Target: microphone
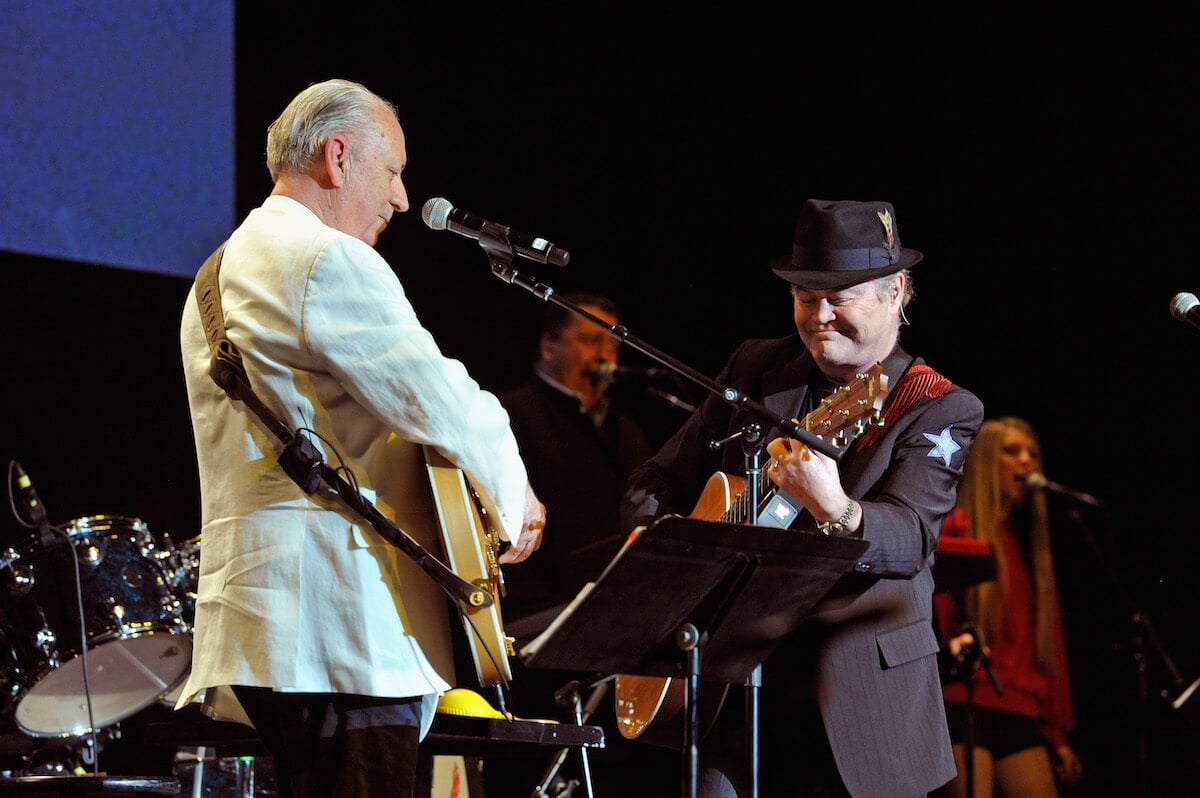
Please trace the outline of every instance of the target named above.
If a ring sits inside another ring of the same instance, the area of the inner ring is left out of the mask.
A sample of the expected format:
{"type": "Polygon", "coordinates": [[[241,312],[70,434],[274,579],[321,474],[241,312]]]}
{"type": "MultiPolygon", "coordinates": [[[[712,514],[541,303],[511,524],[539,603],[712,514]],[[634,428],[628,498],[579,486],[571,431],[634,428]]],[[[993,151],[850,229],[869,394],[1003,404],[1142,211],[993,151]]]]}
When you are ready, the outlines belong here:
{"type": "Polygon", "coordinates": [[[1024,479],[1027,487],[1033,490],[1044,490],[1068,497],[1078,502],[1100,508],[1105,506],[1101,500],[1091,495],[1049,480],[1041,472],[1033,472],[1024,479]]]}
{"type": "Polygon", "coordinates": [[[1178,320],[1191,324],[1200,329],[1200,300],[1194,294],[1187,292],[1180,292],[1173,297],[1170,304],[1171,315],[1178,320]]]}
{"type": "Polygon", "coordinates": [[[674,373],[669,370],[661,368],[642,368],[621,366],[611,362],[606,362],[600,366],[594,374],[604,382],[613,383],[623,379],[640,378],[649,379],[670,376],[674,373]]]}
{"type": "Polygon", "coordinates": [[[13,465],[17,480],[18,487],[32,526],[36,527],[41,543],[46,546],[52,539],[47,513],[34,487],[30,478],[20,463],[14,460],[13,465]]]}
{"type": "Polygon", "coordinates": [[[463,236],[479,241],[481,246],[504,247],[517,255],[538,263],[566,267],[570,257],[569,252],[554,245],[545,239],[526,234],[487,220],[477,215],[455,207],[446,198],[436,197],[428,200],[423,206],[422,217],[425,224],[434,231],[449,230],[463,236]]]}

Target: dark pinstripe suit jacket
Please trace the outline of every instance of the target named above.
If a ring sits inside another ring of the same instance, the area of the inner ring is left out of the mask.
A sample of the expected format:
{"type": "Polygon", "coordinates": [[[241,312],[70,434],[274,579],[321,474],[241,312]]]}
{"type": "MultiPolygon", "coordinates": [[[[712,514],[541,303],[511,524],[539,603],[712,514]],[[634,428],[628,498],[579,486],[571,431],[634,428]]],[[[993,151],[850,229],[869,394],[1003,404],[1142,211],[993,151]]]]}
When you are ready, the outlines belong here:
{"type": "MultiPolygon", "coordinates": [[[[900,381],[908,368],[925,366],[898,348],[883,364],[889,380],[883,427],[861,437],[839,461],[844,489],[864,507],[861,534],[871,545],[816,610],[813,621],[821,625],[823,641],[818,650],[809,650],[804,670],[813,674],[821,717],[843,781],[853,795],[893,798],[923,794],[949,781],[955,774],[936,664],[938,644],[932,627],[933,555],[943,519],[952,507],[966,452],[984,418],[983,404],[972,393],[943,379],[930,390],[900,381]],[[908,393],[904,408],[895,405],[908,393]]],[[[712,395],[664,447],[631,475],[622,503],[622,524],[628,530],[666,513],[688,514],[715,470],[744,475],[745,459],[740,445],[713,452],[708,442],[728,436],[754,418],[712,395]]],[[[739,347],[716,380],[723,386],[735,387],[781,417],[797,417],[818,371],[797,335],[748,341],[739,347]]],[[[764,670],[777,680],[764,682],[761,698],[764,706],[784,697],[773,695],[773,686],[799,653],[783,645],[769,657],[764,670]]],[[[812,518],[803,512],[791,528],[815,531],[812,518]]],[[[763,761],[764,775],[788,767],[788,763],[763,761]]],[[[767,430],[763,443],[775,437],[779,430],[767,430]]]]}

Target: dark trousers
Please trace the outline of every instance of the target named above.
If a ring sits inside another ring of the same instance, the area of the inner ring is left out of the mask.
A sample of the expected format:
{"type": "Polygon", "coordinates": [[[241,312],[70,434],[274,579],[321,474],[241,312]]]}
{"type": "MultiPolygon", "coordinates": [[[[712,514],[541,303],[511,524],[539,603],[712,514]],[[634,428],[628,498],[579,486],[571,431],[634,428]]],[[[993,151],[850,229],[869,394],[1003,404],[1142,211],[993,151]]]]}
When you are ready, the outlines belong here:
{"type": "Polygon", "coordinates": [[[282,798],[395,798],[413,796],[416,779],[421,699],[387,699],[337,694],[279,693],[266,688],[236,687],[234,691],[274,761],[278,789],[282,798]]]}

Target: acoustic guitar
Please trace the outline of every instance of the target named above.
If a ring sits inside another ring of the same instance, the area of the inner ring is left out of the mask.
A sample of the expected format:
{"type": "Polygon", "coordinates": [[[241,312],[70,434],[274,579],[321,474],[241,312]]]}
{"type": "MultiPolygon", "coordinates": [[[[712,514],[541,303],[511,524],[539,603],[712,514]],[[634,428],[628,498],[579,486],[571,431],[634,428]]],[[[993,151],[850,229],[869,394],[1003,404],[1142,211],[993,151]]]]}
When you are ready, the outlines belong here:
{"type": "Polygon", "coordinates": [[[500,543],[499,534],[490,523],[476,493],[463,472],[430,447],[425,446],[425,457],[442,538],[447,567],[464,580],[489,592],[494,600],[489,607],[459,607],[468,645],[481,687],[488,687],[508,682],[512,676],[509,658],[515,656],[514,639],[505,634],[500,611],[501,576],[498,558],[500,543]]]}
{"type": "MultiPolygon", "coordinates": [[[[800,427],[841,447],[848,445],[869,426],[883,424],[880,413],[887,390],[887,377],[879,363],[837,390],[797,423],[800,427]]],[[[646,733],[654,722],[657,727],[681,717],[685,708],[687,687],[681,678],[617,674],[614,687],[617,728],[624,738],[664,744],[646,733]]],[[[735,524],[746,524],[750,518],[750,503],[753,499],[745,478],[718,471],[707,482],[689,517],[735,524]]],[[[757,476],[758,520],[760,525],[788,528],[803,509],[771,482],[765,468],[757,476]]],[[[702,696],[717,695],[716,700],[703,701],[697,710],[708,719],[700,733],[706,734],[730,689],[727,683],[715,694],[710,690],[702,691],[702,696]]]]}

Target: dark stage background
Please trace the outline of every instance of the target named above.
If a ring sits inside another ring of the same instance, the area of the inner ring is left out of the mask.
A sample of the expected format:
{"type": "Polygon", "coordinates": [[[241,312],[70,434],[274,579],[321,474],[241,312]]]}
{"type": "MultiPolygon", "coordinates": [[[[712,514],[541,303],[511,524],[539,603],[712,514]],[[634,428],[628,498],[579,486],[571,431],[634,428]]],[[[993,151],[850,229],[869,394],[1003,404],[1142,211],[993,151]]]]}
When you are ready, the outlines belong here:
{"type": "MultiPolygon", "coordinates": [[[[693,31],[611,16],[525,28],[515,19],[425,22],[390,8],[363,12],[338,9],[337,24],[293,10],[236,14],[236,191],[239,220],[266,195],[265,127],[307,83],[338,75],[360,80],[398,104],[408,137],[410,213],[396,218],[379,245],[447,354],[461,358],[486,387],[504,388],[524,376],[542,302],[495,277],[474,242],[424,227],[419,208],[431,195],[551,241],[573,253],[566,270],[532,267],[530,274],[558,290],[585,288],[616,296],[631,334],[711,376],[743,337],[784,335],[792,330],[786,287],[766,269],[769,256],[788,252],[796,211],[807,197],[892,200],[904,244],[924,251],[903,342],[984,400],[989,414],[1029,417],[1043,434],[1047,477],[1103,498],[1108,510],[1077,512],[1059,500],[1058,553],[1079,729],[1073,737],[1089,775],[1070,795],[1133,795],[1143,778],[1152,796],[1185,793],[1197,747],[1197,697],[1174,711],[1163,698],[1200,676],[1196,590],[1196,401],[1200,332],[1171,318],[1167,305],[1175,292],[1200,290],[1195,264],[1198,249],[1196,63],[1188,25],[1170,19],[1124,24],[1121,31],[1047,30],[1000,18],[942,33],[901,34],[889,17],[836,20],[759,15],[698,21],[693,31]]],[[[0,454],[25,465],[55,523],[97,514],[128,515],[180,540],[198,534],[198,486],[176,337],[186,278],[1,252],[5,286],[0,303],[7,329],[0,454]]],[[[10,512],[0,525],[11,544],[27,536],[10,512]]],[[[107,151],[93,153],[97,165],[122,156],[107,151]]],[[[679,419],[662,411],[663,435],[679,419]]],[[[650,362],[628,351],[629,365],[650,362]]]]}

